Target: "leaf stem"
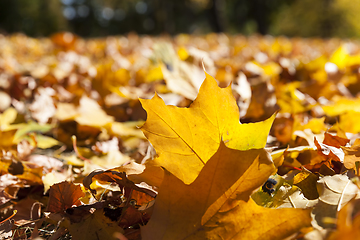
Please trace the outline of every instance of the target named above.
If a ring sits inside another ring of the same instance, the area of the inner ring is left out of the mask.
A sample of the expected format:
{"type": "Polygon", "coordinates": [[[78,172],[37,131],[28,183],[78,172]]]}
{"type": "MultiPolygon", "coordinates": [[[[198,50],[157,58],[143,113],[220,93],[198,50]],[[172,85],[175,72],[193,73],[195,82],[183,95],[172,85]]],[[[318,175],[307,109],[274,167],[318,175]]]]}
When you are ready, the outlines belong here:
{"type": "Polygon", "coordinates": [[[14,217],[17,212],[17,210],[14,210],[12,215],[0,222],[0,224],[2,224],[7,221],[11,219],[13,217],[14,217]]]}
{"type": "Polygon", "coordinates": [[[285,167],[290,168],[294,170],[297,170],[302,171],[302,169],[297,167],[292,166],[284,164],[281,166],[285,167]]]}
{"type": "Polygon", "coordinates": [[[77,144],[77,140],[75,135],[72,136],[73,147],[76,154],[81,160],[86,161],[90,161],[90,160],[81,155],[79,151],[78,152],[77,144]]]}

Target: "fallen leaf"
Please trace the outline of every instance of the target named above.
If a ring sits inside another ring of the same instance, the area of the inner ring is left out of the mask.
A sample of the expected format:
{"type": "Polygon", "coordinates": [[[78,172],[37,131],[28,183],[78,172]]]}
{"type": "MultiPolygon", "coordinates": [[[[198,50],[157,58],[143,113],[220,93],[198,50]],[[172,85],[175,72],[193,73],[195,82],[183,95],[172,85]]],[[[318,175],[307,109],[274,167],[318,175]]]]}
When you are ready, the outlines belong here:
{"type": "Polygon", "coordinates": [[[351,182],[348,177],[344,175],[337,174],[332,176],[326,176],[322,178],[318,181],[317,187],[319,194],[319,200],[318,204],[314,208],[313,213],[316,223],[320,226],[324,228],[330,228],[334,227],[334,223],[329,223],[325,220],[329,218],[336,219],[337,214],[351,199],[355,198],[359,198],[360,194],[360,190],[355,184],[351,182]]]}
{"type": "Polygon", "coordinates": [[[316,148],[314,141],[315,136],[320,142],[323,137],[323,134],[314,135],[314,133],[309,129],[305,129],[301,131],[299,130],[293,132],[293,136],[295,137],[299,137],[304,139],[309,146],[316,148]]]}
{"type": "Polygon", "coordinates": [[[109,170],[105,171],[101,170],[96,170],[92,172],[86,177],[85,177],[83,181],[84,187],[93,191],[91,187],[92,182],[96,179],[96,180],[108,182],[113,182],[117,183],[120,187],[127,187],[134,190],[138,191],[143,192],[153,197],[157,196],[156,195],[156,192],[149,188],[139,186],[128,179],[126,174],[125,172],[121,172],[109,170]]]}
{"type": "Polygon", "coordinates": [[[69,178],[69,174],[58,172],[54,170],[44,175],[42,179],[44,187],[44,194],[47,193],[51,186],[55,184],[60,183],[67,180],[69,178]]]}
{"type": "MultiPolygon", "coordinates": [[[[297,174],[302,174],[296,170],[291,171],[287,174],[286,179],[278,175],[271,176],[267,182],[271,179],[277,182],[273,188],[272,187],[273,192],[264,191],[263,187],[257,191],[252,194],[251,197],[259,206],[270,208],[297,208],[308,209],[312,207],[317,203],[318,199],[311,200],[307,199],[304,195],[302,190],[295,184],[301,177],[299,175],[299,179],[295,179],[297,174]],[[290,179],[293,174],[296,174],[294,178],[290,179]]],[[[316,187],[315,187],[315,191],[317,194],[316,187]]]]}
{"type": "Polygon", "coordinates": [[[332,232],[327,240],[339,240],[356,239],[360,239],[360,215],[358,214],[357,207],[359,203],[359,200],[352,199],[352,200],[345,205],[340,211],[338,214],[337,219],[337,228],[335,232],[332,232]]]}
{"type": "Polygon", "coordinates": [[[34,151],[35,147],[31,145],[29,141],[25,140],[20,141],[17,146],[17,151],[19,159],[25,160],[23,159],[25,159],[34,151]]]}
{"type": "Polygon", "coordinates": [[[251,87],[244,73],[241,72],[234,82],[236,83],[232,85],[232,89],[238,93],[239,94],[239,98],[237,102],[240,110],[240,117],[241,117],[245,116],[251,102],[251,97],[252,93],[251,91],[251,87]]]}
{"type": "Polygon", "coordinates": [[[77,109],[74,104],[68,103],[58,103],[57,105],[57,109],[54,116],[57,119],[61,121],[68,121],[73,120],[77,117],[79,113],[78,113],[77,109]]]}
{"type": "MultiPolygon", "coordinates": [[[[149,160],[145,163],[145,168],[140,172],[136,172],[136,174],[131,174],[127,169],[126,171],[129,175],[129,179],[135,183],[138,183],[145,182],[152,186],[156,187],[160,187],[164,177],[164,169],[154,160],[149,160]]],[[[138,168],[144,166],[139,164],[138,168]]]]}
{"type": "Polygon", "coordinates": [[[124,230],[118,226],[116,222],[112,222],[108,218],[104,216],[103,210],[96,210],[93,214],[89,214],[81,221],[77,223],[72,223],[69,227],[69,231],[71,235],[74,239],[83,240],[116,239],[123,240],[127,240],[127,238],[123,236],[124,230]],[[121,234],[115,234],[119,232],[121,234]]]}
{"type": "Polygon", "coordinates": [[[75,44],[78,39],[78,37],[72,33],[68,32],[60,32],[52,35],[51,38],[50,38],[53,43],[59,47],[63,48],[64,50],[73,49],[75,44]]]}
{"type": "Polygon", "coordinates": [[[9,107],[11,108],[6,109],[1,115],[0,113],[0,122],[1,130],[7,130],[11,123],[12,124],[15,120],[18,114],[15,108],[9,107]]]}
{"type": "Polygon", "coordinates": [[[119,224],[121,227],[125,229],[129,227],[133,226],[137,224],[141,224],[141,225],[148,220],[148,218],[132,206],[128,206],[121,217],[119,224]]]}
{"type": "Polygon", "coordinates": [[[75,118],[75,121],[79,123],[81,125],[90,126],[98,128],[105,126],[105,125],[113,122],[114,118],[106,114],[106,113],[99,105],[96,101],[87,97],[83,96],[80,100],[80,105],[78,109],[78,111],[79,115],[75,118]]]}
{"type": "Polygon", "coordinates": [[[208,224],[204,226],[204,230],[200,231],[193,236],[191,236],[187,239],[209,239],[215,236],[220,236],[213,239],[257,239],[272,240],[283,239],[298,231],[304,227],[310,226],[310,209],[296,209],[292,208],[272,209],[264,208],[256,205],[251,199],[247,202],[240,201],[234,210],[227,213],[220,213],[213,218],[208,224]],[[229,232],[225,226],[229,226],[230,231],[229,232]],[[274,216],[278,216],[275,219],[274,216]]]}
{"type": "Polygon", "coordinates": [[[355,140],[354,144],[350,147],[342,147],[343,150],[345,154],[344,160],[344,164],[345,168],[350,169],[352,169],[356,167],[356,162],[359,162],[360,160],[360,140],[359,138],[355,140]]]}
{"type": "Polygon", "coordinates": [[[294,178],[293,184],[300,188],[305,197],[310,200],[314,200],[318,198],[319,196],[318,192],[317,191],[317,184],[318,176],[317,176],[311,172],[306,170],[302,170],[302,172],[298,173],[294,178]]]}
{"type": "Polygon", "coordinates": [[[121,136],[122,138],[131,136],[135,136],[139,138],[145,138],[143,132],[136,126],[140,126],[144,124],[143,123],[142,121],[140,122],[128,122],[124,123],[118,122],[113,122],[111,125],[111,132],[116,135],[121,136]]]}
{"type": "Polygon", "coordinates": [[[16,199],[16,196],[20,187],[23,187],[23,185],[19,179],[17,177],[10,174],[4,174],[0,176],[0,205],[1,205],[13,199],[16,199]]]}
{"type": "Polygon", "coordinates": [[[43,155],[35,154],[31,155],[25,160],[28,162],[35,164],[39,167],[43,167],[48,171],[53,169],[56,170],[60,171],[64,165],[64,163],[58,159],[51,157],[43,155]]]}
{"type": "Polygon", "coordinates": [[[344,138],[337,136],[331,135],[330,133],[326,132],[324,134],[325,137],[323,143],[324,144],[338,148],[342,147],[340,146],[344,146],[351,141],[349,140],[351,139],[344,138]]]}
{"type": "Polygon", "coordinates": [[[35,136],[36,142],[36,146],[39,148],[44,149],[48,149],[58,145],[62,145],[59,141],[51,137],[45,136],[40,134],[36,134],[35,136]]]}
{"type": "Polygon", "coordinates": [[[149,204],[150,202],[154,200],[154,197],[153,197],[148,194],[142,192],[136,191],[132,191],[131,194],[131,200],[134,200],[136,205],[141,206],[149,204]]]}
{"type": "Polygon", "coordinates": [[[287,195],[286,199],[283,200],[283,204],[282,204],[277,208],[295,208],[308,209],[313,207],[317,204],[318,200],[317,199],[313,200],[310,200],[306,198],[300,189],[298,189],[294,191],[290,193],[292,194],[287,195]]]}
{"type": "Polygon", "coordinates": [[[324,160],[337,160],[335,161],[343,162],[344,160],[344,155],[345,157],[344,151],[340,148],[335,147],[331,146],[321,143],[318,142],[316,138],[314,138],[314,142],[317,148],[317,151],[319,155],[323,157],[324,160]]]}
{"type": "Polygon", "coordinates": [[[283,144],[288,144],[292,139],[293,134],[296,134],[296,132],[292,132],[295,130],[293,129],[294,121],[292,118],[280,117],[279,117],[275,119],[274,122],[273,126],[271,130],[272,135],[276,137],[277,141],[281,142],[283,144]]]}
{"type": "Polygon", "coordinates": [[[279,110],[279,106],[276,104],[277,100],[274,91],[274,86],[268,81],[262,81],[259,83],[252,83],[250,82],[252,90],[252,94],[251,101],[246,114],[244,118],[252,120],[265,119],[272,115],[274,112],[279,110]]]}
{"type": "Polygon", "coordinates": [[[306,124],[302,125],[302,128],[305,129],[309,129],[315,134],[319,134],[323,131],[326,131],[328,128],[324,122],[325,121],[325,117],[321,117],[323,118],[313,118],[309,120],[306,124]]]}
{"type": "Polygon", "coordinates": [[[14,141],[16,142],[20,142],[24,137],[30,133],[36,132],[37,133],[45,133],[50,131],[53,127],[52,125],[48,124],[39,124],[35,122],[30,121],[25,124],[22,125],[21,128],[19,128],[14,137],[14,141]]]}
{"type": "Polygon", "coordinates": [[[54,89],[48,87],[46,88],[40,88],[35,96],[35,101],[31,104],[29,108],[34,119],[38,120],[38,122],[43,124],[48,122],[49,118],[50,118],[54,115],[56,111],[52,97],[55,93],[54,89]]]}
{"type": "Polygon", "coordinates": [[[12,237],[13,233],[12,229],[13,225],[13,221],[12,223],[11,219],[16,213],[16,211],[14,211],[12,215],[6,219],[1,221],[0,224],[0,238],[3,239],[8,239],[12,237]]]}
{"type": "Polygon", "coordinates": [[[322,107],[327,116],[337,116],[347,112],[353,111],[359,113],[360,111],[359,102],[360,104],[360,98],[350,99],[343,97],[338,97],[332,105],[327,105],[322,107]]]}
{"type": "Polygon", "coordinates": [[[23,225],[32,222],[32,221],[40,219],[41,215],[41,208],[43,204],[38,201],[33,199],[29,197],[23,199],[16,203],[16,204],[14,208],[17,212],[17,213],[13,218],[14,221],[15,219],[15,224],[18,225],[23,225]]]}
{"type": "MultiPolygon", "coordinates": [[[[153,49],[153,54],[155,58],[161,60],[162,64],[161,69],[163,77],[166,82],[166,87],[173,92],[185,97],[191,100],[195,99],[202,81],[203,77],[203,73],[199,67],[180,60],[177,55],[173,48],[170,44],[162,42],[154,44],[153,49]]],[[[208,53],[204,52],[206,55],[208,53]]]]}
{"type": "Polygon", "coordinates": [[[69,208],[73,206],[77,206],[81,205],[79,198],[83,197],[86,194],[82,191],[80,186],[70,182],[64,181],[65,182],[57,183],[50,187],[49,198],[47,207],[47,211],[56,213],[58,212],[62,212],[69,208]]]}
{"type": "Polygon", "coordinates": [[[319,194],[320,195],[319,200],[331,205],[337,205],[339,210],[349,201],[356,196],[360,197],[360,191],[355,184],[351,182],[347,176],[338,174],[333,176],[326,176],[320,179],[317,186],[319,194]]]}
{"type": "Polygon", "coordinates": [[[157,162],[187,184],[193,182],[204,165],[217,150],[222,139],[227,146],[234,149],[245,150],[265,147],[267,136],[275,116],[263,122],[244,124],[240,124],[239,119],[239,111],[230,86],[226,88],[222,89],[218,87],[215,79],[206,73],[206,77],[200,89],[197,97],[189,108],[178,108],[174,106],[166,106],[162,99],[156,94],[151,100],[140,100],[143,107],[147,112],[147,119],[145,123],[141,128],[146,136],[153,145],[159,156],[157,162]]]}
{"type": "Polygon", "coordinates": [[[313,106],[312,104],[314,101],[309,100],[310,97],[304,94],[298,90],[299,86],[300,86],[300,82],[294,82],[286,84],[277,86],[275,89],[277,94],[276,96],[277,98],[277,103],[280,107],[281,108],[280,112],[283,113],[283,112],[292,113],[294,114],[304,112],[310,110],[313,106]]]}
{"type": "Polygon", "coordinates": [[[340,117],[338,125],[341,129],[347,132],[354,133],[358,133],[360,130],[360,111],[350,110],[346,112],[341,114],[340,117]]]}
{"type": "Polygon", "coordinates": [[[9,108],[11,105],[11,98],[6,92],[0,91],[0,111],[2,112],[9,108]]]}
{"type": "Polygon", "coordinates": [[[20,174],[15,176],[18,178],[22,180],[28,184],[33,185],[42,185],[43,167],[39,167],[27,166],[27,164],[26,162],[22,164],[24,165],[23,172],[20,174]]]}
{"type": "Polygon", "coordinates": [[[197,92],[195,88],[178,72],[174,72],[167,70],[167,68],[166,67],[162,67],[162,72],[167,84],[167,87],[175,93],[177,93],[191,100],[195,99],[196,97],[197,92]]]}
{"type": "Polygon", "coordinates": [[[14,130],[0,131],[0,145],[3,149],[10,148],[14,143],[13,141],[15,133],[16,133],[16,129],[12,129],[14,130]]]}
{"type": "Polygon", "coordinates": [[[110,150],[108,153],[102,156],[94,156],[90,158],[91,163],[95,164],[95,165],[99,166],[104,169],[110,169],[115,167],[120,166],[130,161],[131,159],[129,156],[122,153],[118,150],[110,150]]]}
{"type": "Polygon", "coordinates": [[[150,220],[146,226],[142,228],[142,239],[146,240],[151,239],[257,239],[281,239],[310,224],[310,210],[292,209],[267,209],[256,205],[249,197],[252,191],[263,184],[274,169],[268,154],[264,149],[255,149],[244,151],[234,150],[226,147],[222,142],[218,150],[205,165],[194,182],[188,186],[167,171],[156,200],[154,211],[150,220]]]}

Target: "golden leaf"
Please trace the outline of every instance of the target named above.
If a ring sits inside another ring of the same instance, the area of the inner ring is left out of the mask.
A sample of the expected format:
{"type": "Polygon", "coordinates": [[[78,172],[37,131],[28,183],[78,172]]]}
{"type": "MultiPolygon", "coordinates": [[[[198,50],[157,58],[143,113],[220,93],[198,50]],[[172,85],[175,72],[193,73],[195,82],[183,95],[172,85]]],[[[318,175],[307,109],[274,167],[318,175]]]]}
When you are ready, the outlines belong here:
{"type": "Polygon", "coordinates": [[[147,225],[142,228],[142,236],[143,240],[163,239],[281,239],[295,232],[304,226],[310,225],[310,210],[296,209],[269,209],[258,206],[249,197],[253,190],[262,185],[275,168],[271,162],[269,154],[263,149],[255,149],[244,151],[231,149],[221,143],[217,152],[206,164],[195,181],[189,185],[185,184],[170,173],[166,173],[157,197],[153,214],[147,225]]]}
{"type": "Polygon", "coordinates": [[[239,150],[258,149],[265,147],[267,137],[275,115],[263,122],[244,124],[239,123],[239,111],[230,86],[226,88],[219,88],[214,78],[206,73],[206,78],[201,87],[198,95],[189,108],[180,108],[173,106],[166,106],[164,102],[157,94],[150,100],[140,100],[143,107],[147,112],[147,120],[141,129],[152,144],[159,155],[157,162],[187,184],[189,184],[194,181],[200,171],[206,163],[217,150],[222,139],[228,147],[239,150]]]}

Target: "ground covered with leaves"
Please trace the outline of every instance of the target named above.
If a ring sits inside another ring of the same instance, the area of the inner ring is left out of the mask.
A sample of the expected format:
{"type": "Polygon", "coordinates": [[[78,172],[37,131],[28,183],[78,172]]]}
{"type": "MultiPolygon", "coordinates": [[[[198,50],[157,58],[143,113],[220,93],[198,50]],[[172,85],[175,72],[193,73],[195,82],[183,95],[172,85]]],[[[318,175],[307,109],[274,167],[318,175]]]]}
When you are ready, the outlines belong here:
{"type": "Polygon", "coordinates": [[[360,157],[360,42],[335,39],[305,39],[263,36],[244,37],[209,34],[205,36],[147,37],[134,34],[96,39],[83,39],[68,33],[60,33],[48,38],[35,39],[22,35],[0,36],[0,239],[119,239],[123,240],[202,239],[360,239],[359,165],[360,157]]]}

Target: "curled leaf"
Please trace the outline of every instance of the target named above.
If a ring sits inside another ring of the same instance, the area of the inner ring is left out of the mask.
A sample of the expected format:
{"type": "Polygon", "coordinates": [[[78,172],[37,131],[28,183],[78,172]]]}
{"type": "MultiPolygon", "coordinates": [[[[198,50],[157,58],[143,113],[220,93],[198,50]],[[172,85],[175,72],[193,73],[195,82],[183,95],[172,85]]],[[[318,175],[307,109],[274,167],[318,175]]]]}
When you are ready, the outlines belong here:
{"type": "Polygon", "coordinates": [[[120,172],[109,170],[106,171],[102,170],[95,170],[85,177],[83,181],[84,187],[93,191],[90,186],[92,182],[96,179],[96,180],[108,182],[114,182],[121,186],[122,187],[127,187],[134,190],[145,193],[153,197],[157,196],[156,195],[156,192],[149,188],[144,187],[140,187],[136,184],[129,180],[125,172],[120,172]]]}
{"type": "Polygon", "coordinates": [[[48,202],[47,211],[56,213],[64,211],[69,208],[73,206],[77,206],[81,205],[79,198],[83,197],[86,194],[82,191],[80,186],[70,182],[64,181],[65,182],[57,183],[50,187],[49,199],[48,202]]]}
{"type": "Polygon", "coordinates": [[[314,140],[314,141],[317,148],[318,154],[324,158],[326,160],[335,160],[341,162],[345,161],[344,160],[345,155],[343,150],[340,148],[339,148],[332,146],[327,145],[323,143],[319,143],[315,137],[314,140]]]}

